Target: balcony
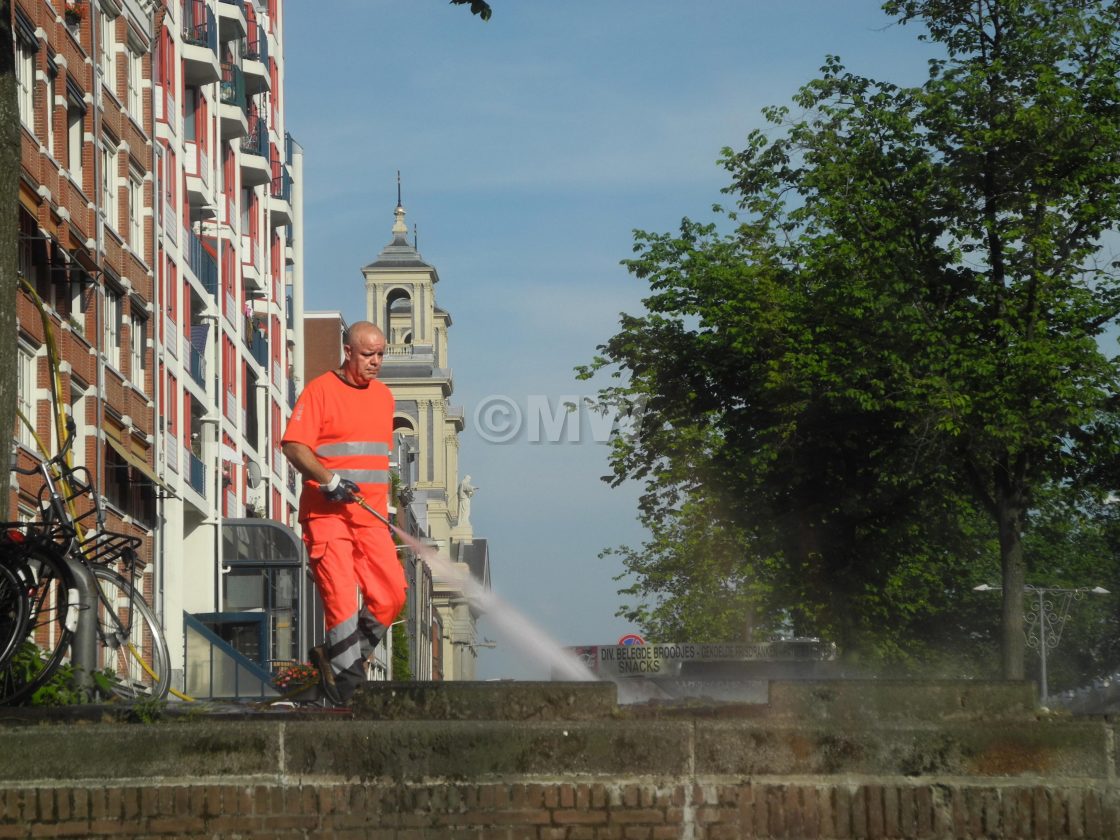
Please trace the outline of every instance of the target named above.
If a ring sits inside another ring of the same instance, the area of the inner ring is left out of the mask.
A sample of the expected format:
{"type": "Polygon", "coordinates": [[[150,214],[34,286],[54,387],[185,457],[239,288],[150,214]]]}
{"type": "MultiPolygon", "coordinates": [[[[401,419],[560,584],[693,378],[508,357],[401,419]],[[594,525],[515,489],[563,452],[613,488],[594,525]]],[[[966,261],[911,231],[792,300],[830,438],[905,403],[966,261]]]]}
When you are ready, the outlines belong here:
{"type": "Polygon", "coordinates": [[[218,42],[218,30],[213,11],[205,4],[204,0],[185,0],[183,11],[182,51],[184,82],[188,85],[204,85],[220,80],[220,69],[217,52],[218,42]]]}
{"type": "Polygon", "coordinates": [[[222,43],[244,38],[247,31],[246,17],[243,0],[221,0],[218,4],[219,38],[222,43]]]}
{"type": "Polygon", "coordinates": [[[188,266],[206,291],[212,296],[216,298],[218,286],[218,278],[217,265],[214,258],[205,248],[202,241],[194,231],[188,228],[185,231],[186,253],[188,266]]]}
{"type": "Polygon", "coordinates": [[[249,95],[254,95],[266,90],[270,90],[271,82],[269,71],[268,45],[266,32],[259,23],[252,27],[242,46],[242,65],[246,78],[246,90],[249,95]]]}
{"type": "Polygon", "coordinates": [[[268,130],[265,118],[260,116],[251,116],[248,123],[248,133],[241,138],[240,147],[241,151],[240,162],[242,187],[249,188],[268,183],[271,179],[271,171],[268,160],[268,130]]]}
{"type": "Polygon", "coordinates": [[[280,175],[272,179],[270,194],[271,200],[268,205],[270,226],[274,228],[290,224],[293,218],[291,202],[292,179],[286,166],[280,165],[280,175]]]}
{"type": "Polygon", "coordinates": [[[247,236],[242,236],[242,261],[241,266],[242,288],[247,298],[254,298],[260,296],[264,291],[264,286],[261,279],[261,273],[256,263],[252,261],[253,256],[252,240],[247,236]]]}
{"type": "Polygon", "coordinates": [[[206,468],[204,463],[193,452],[189,452],[189,476],[188,480],[191,487],[198,493],[204,497],[206,496],[206,468]]]}
{"type": "Polygon", "coordinates": [[[267,370],[269,361],[268,348],[268,342],[266,336],[257,329],[251,329],[251,340],[249,344],[251,354],[261,368],[267,370]]]}
{"type": "Polygon", "coordinates": [[[191,344],[189,354],[189,373],[192,379],[198,384],[204,388],[206,384],[206,367],[204,353],[191,344]]]}
{"type": "Polygon", "coordinates": [[[247,104],[243,72],[239,67],[231,63],[223,63],[220,90],[220,103],[219,112],[222,138],[227,140],[243,137],[248,134],[248,120],[246,110],[247,104]]]}
{"type": "Polygon", "coordinates": [[[185,146],[186,153],[183,159],[187,196],[191,211],[192,218],[211,216],[215,213],[210,185],[210,163],[205,148],[193,141],[187,141],[185,146]]]}

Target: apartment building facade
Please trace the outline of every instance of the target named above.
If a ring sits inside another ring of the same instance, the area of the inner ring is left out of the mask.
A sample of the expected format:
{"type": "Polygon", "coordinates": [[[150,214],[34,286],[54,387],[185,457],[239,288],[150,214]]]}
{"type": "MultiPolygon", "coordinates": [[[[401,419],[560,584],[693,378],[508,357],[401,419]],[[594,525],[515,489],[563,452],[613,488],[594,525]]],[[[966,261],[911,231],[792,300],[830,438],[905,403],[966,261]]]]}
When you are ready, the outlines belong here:
{"type": "MultiPolygon", "coordinates": [[[[21,125],[20,272],[33,289],[18,296],[20,410],[31,422],[15,430],[18,457],[25,466],[59,445],[60,411],[75,418],[77,462],[86,465],[110,512],[109,527],[142,536],[143,593],[163,620],[171,652],[175,688],[190,692],[212,678],[215,650],[225,641],[260,664],[302,657],[314,626],[314,609],[297,542],[261,529],[268,520],[294,526],[298,491],[296,476],[279,452],[279,439],[295,398],[302,280],[300,225],[302,151],[286,131],[283,86],[283,10],[280,0],[13,0],[13,17],[21,125]]],[[[39,488],[27,478],[13,488],[9,516],[32,518],[39,488]]]]}

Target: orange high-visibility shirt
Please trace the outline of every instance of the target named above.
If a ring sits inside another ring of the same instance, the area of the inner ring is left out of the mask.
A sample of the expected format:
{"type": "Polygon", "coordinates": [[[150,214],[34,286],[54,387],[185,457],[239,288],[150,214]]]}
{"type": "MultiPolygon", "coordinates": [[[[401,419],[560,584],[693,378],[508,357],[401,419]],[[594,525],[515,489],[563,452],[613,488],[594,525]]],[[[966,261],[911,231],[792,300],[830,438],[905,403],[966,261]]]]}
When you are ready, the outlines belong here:
{"type": "MultiPolygon", "coordinates": [[[[325,467],[358,485],[365,500],[373,509],[386,516],[388,512],[389,459],[392,445],[392,427],[395,402],[389,388],[375,379],[363,387],[350,385],[332,371],[317,377],[307,384],[297,401],[282,440],[307,445],[325,467]]],[[[323,497],[317,482],[306,480],[303,485],[299,508],[299,521],[322,516],[340,516],[360,525],[378,525],[377,519],[358,505],[329,502],[323,497]]]]}

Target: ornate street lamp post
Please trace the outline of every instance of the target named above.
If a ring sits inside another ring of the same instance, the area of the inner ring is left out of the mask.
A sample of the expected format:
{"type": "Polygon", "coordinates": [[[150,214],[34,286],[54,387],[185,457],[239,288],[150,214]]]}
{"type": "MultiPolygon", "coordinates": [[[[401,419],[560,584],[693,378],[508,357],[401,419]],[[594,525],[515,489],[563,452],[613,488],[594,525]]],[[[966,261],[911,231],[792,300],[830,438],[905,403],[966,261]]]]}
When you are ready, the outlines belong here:
{"type": "MultiPolygon", "coordinates": [[[[1073,601],[1082,599],[1086,594],[1107,595],[1110,591],[1100,586],[1088,588],[1039,587],[1025,584],[1023,592],[1035,595],[1032,603],[1025,604],[1024,629],[1027,646],[1039,649],[1040,663],[1040,704],[1046,706],[1048,701],[1047,651],[1058,646],[1073,601]]],[[[982,584],[972,588],[978,592],[1001,591],[1003,587],[982,584]]]]}

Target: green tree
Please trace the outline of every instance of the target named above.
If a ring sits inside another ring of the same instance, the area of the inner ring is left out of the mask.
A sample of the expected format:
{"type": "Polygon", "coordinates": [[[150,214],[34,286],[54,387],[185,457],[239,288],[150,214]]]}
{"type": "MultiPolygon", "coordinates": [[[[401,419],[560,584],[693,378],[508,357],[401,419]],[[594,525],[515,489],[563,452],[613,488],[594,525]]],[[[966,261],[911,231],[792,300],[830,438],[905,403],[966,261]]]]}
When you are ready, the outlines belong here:
{"type": "Polygon", "coordinates": [[[852,605],[888,620],[906,607],[938,613],[940,586],[959,598],[970,569],[980,571],[994,541],[1003,590],[1001,661],[1006,678],[1023,677],[1023,535],[1039,488],[1077,488],[1115,449],[1118,431],[1109,411],[1120,391],[1116,361],[1101,351],[1097,340],[1120,311],[1113,265],[1100,260],[1101,237],[1120,219],[1120,11],[1102,0],[894,0],[883,7],[904,22],[924,23],[926,38],[945,47],[924,85],[907,89],[848,73],[833,56],[795,99],[795,107],[766,110],[776,136],[754,131],[743,151],[724,155],[738,209],[726,215],[733,231],[684,220],[677,236],[638,233],[630,270],[652,286],[643,317],[628,317],[584,374],[611,365],[622,378],[602,395],[608,400],[648,399],[638,435],[618,438],[612,457],[614,480],[644,479],[643,514],[671,517],[680,494],[713,493],[737,527],[754,536],[756,556],[780,558],[775,586],[805,627],[823,627],[846,646],[860,646],[865,629],[852,605]],[[703,482],[683,474],[673,462],[698,437],[703,451],[687,456],[707,466],[703,482]],[[918,593],[891,592],[926,569],[928,577],[918,593]],[[987,533],[974,529],[981,512],[990,524],[987,533]]]}

